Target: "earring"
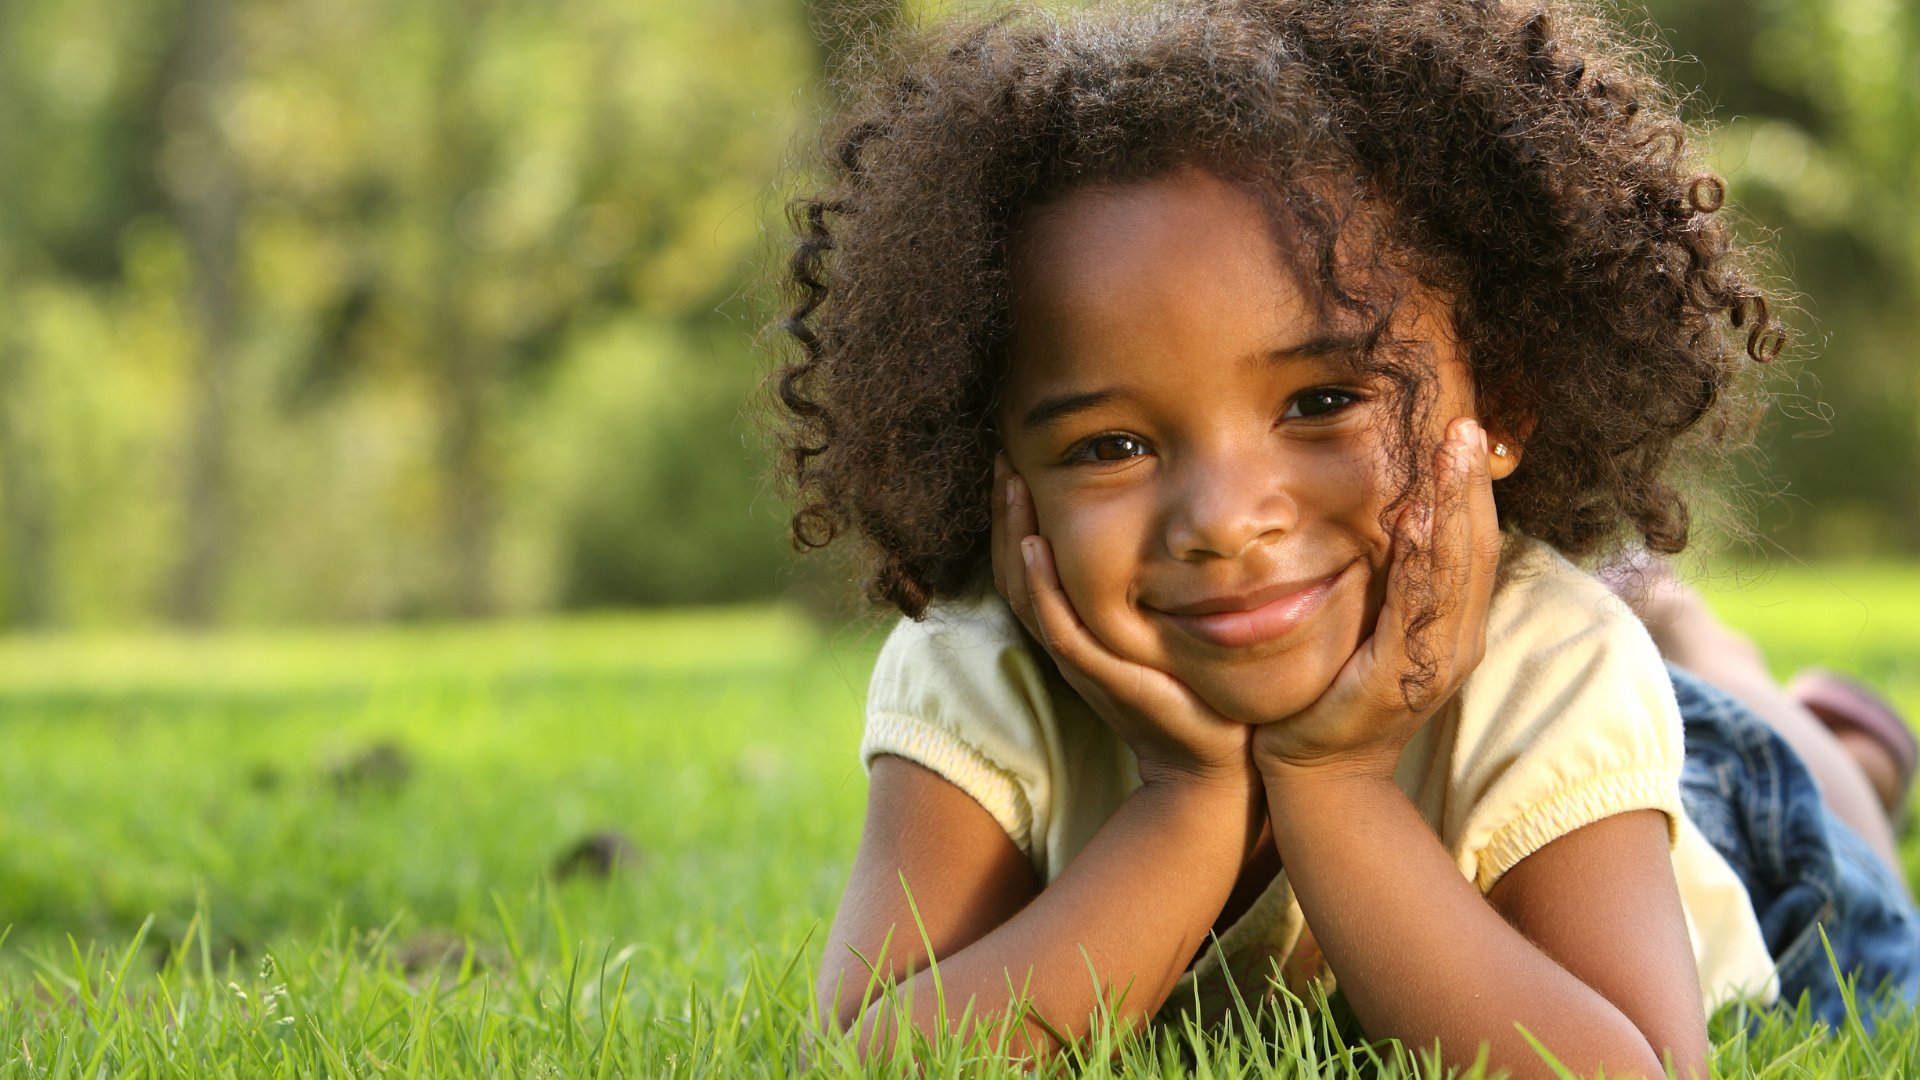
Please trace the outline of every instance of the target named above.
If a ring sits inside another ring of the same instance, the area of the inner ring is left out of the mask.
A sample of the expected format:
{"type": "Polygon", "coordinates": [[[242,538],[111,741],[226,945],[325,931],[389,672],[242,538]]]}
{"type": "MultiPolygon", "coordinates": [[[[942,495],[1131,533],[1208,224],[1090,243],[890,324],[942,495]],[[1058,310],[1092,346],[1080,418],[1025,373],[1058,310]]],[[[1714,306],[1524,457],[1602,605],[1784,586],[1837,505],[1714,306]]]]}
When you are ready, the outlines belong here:
{"type": "Polygon", "coordinates": [[[1509,452],[1505,442],[1495,443],[1493,450],[1493,455],[1505,458],[1509,452]]]}

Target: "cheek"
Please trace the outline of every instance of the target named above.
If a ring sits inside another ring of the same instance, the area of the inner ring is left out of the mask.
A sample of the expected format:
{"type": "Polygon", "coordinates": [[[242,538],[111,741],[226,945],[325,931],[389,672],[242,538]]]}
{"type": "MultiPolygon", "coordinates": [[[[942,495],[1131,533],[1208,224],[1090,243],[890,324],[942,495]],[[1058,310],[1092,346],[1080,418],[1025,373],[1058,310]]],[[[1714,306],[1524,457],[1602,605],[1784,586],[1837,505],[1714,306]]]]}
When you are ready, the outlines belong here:
{"type": "Polygon", "coordinates": [[[1135,582],[1150,539],[1151,511],[1122,498],[1049,498],[1041,489],[1035,489],[1035,506],[1041,534],[1049,540],[1063,589],[1083,621],[1111,644],[1119,629],[1115,623],[1128,617],[1135,582]]]}
{"type": "Polygon", "coordinates": [[[1047,500],[1036,490],[1035,504],[1040,533],[1050,541],[1061,578],[1070,598],[1079,601],[1078,591],[1088,587],[1095,591],[1112,588],[1117,582],[1130,576],[1143,531],[1141,516],[1119,501],[1082,498],[1047,500]]]}
{"type": "Polygon", "coordinates": [[[1383,563],[1391,540],[1381,522],[1382,513],[1401,483],[1387,466],[1378,446],[1370,444],[1320,455],[1303,474],[1309,479],[1295,487],[1303,518],[1319,520],[1361,539],[1376,565],[1383,563]]]}

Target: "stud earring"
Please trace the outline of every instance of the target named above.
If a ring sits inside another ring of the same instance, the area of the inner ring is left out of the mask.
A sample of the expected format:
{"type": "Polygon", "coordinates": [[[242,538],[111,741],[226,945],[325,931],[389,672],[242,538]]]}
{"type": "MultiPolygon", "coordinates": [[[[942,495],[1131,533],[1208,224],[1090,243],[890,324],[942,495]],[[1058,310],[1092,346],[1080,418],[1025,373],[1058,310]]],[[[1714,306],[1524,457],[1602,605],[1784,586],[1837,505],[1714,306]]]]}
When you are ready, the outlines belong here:
{"type": "Polygon", "coordinates": [[[1503,442],[1494,444],[1493,450],[1494,456],[1505,457],[1509,454],[1507,446],[1503,442]]]}

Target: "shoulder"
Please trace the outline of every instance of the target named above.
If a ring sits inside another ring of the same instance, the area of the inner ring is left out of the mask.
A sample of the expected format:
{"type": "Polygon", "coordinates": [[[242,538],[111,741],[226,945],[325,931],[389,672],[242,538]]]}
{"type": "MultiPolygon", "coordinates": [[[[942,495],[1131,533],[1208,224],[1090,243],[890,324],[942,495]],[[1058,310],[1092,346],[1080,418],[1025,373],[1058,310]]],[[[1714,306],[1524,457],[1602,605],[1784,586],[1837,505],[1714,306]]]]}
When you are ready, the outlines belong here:
{"type": "Polygon", "coordinates": [[[1461,691],[1450,770],[1459,799],[1459,841],[1464,848],[1476,849],[1474,872],[1484,888],[1527,854],[1575,828],[1626,810],[1650,808],[1667,812],[1671,829],[1679,824],[1678,781],[1682,750],[1679,716],[1670,679],[1656,647],[1629,608],[1598,581],[1537,540],[1512,540],[1489,614],[1485,657],[1461,691]]]}
{"type": "Polygon", "coordinates": [[[1516,537],[1503,561],[1501,581],[1489,608],[1485,657],[1463,690],[1463,720],[1534,737],[1553,729],[1578,729],[1599,735],[1673,734],[1672,749],[1677,768],[1677,714],[1671,682],[1657,648],[1632,611],[1603,584],[1540,541],[1516,537]]]}
{"type": "Polygon", "coordinates": [[[1573,564],[1549,544],[1518,535],[1509,540],[1488,617],[1488,650],[1540,659],[1557,648],[1600,645],[1640,653],[1639,660],[1652,659],[1658,668],[1658,653],[1634,613],[1597,578],[1573,564]]]}
{"type": "Polygon", "coordinates": [[[876,660],[869,688],[861,756],[867,765],[882,754],[903,757],[938,774],[982,804],[1022,849],[1030,848],[1036,818],[1049,800],[1049,764],[1057,749],[1062,706],[1055,686],[1008,607],[990,590],[981,595],[934,605],[921,620],[902,619],[894,628],[876,660]]]}
{"type": "Polygon", "coordinates": [[[1485,657],[1468,685],[1475,696],[1510,709],[1533,695],[1547,694],[1563,714],[1577,705],[1608,715],[1619,715],[1631,705],[1671,703],[1673,694],[1663,659],[1647,631],[1629,607],[1597,579],[1540,541],[1518,536],[1511,540],[1488,612],[1485,657]]]}
{"type": "Polygon", "coordinates": [[[892,711],[953,716],[980,711],[970,706],[1034,702],[1036,689],[1046,697],[1042,670],[1014,616],[1001,599],[989,591],[962,599],[934,604],[920,620],[899,619],[877,658],[869,688],[868,713],[892,711]]]}

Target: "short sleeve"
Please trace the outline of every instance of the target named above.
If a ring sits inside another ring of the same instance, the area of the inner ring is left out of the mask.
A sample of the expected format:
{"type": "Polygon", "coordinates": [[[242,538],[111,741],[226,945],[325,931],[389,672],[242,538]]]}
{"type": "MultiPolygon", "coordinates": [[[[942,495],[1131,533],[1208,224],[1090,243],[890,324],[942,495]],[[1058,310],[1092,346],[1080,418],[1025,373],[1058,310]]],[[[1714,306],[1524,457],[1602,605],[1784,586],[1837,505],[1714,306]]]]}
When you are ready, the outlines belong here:
{"type": "Polygon", "coordinates": [[[1520,861],[1560,836],[1621,812],[1655,808],[1667,817],[1670,844],[1677,840],[1683,816],[1678,789],[1683,750],[1679,713],[1663,661],[1639,621],[1619,599],[1546,546],[1523,540],[1489,611],[1487,655],[1462,689],[1447,764],[1451,781],[1437,828],[1465,872],[1483,892],[1520,861]]]}
{"type": "Polygon", "coordinates": [[[996,598],[936,606],[923,621],[902,620],[891,633],[876,662],[869,689],[860,758],[869,768],[875,756],[896,755],[937,773],[976,800],[1030,858],[1046,829],[1045,810],[1051,802],[1049,761],[1057,741],[1047,683],[1010,614],[996,598]]]}

